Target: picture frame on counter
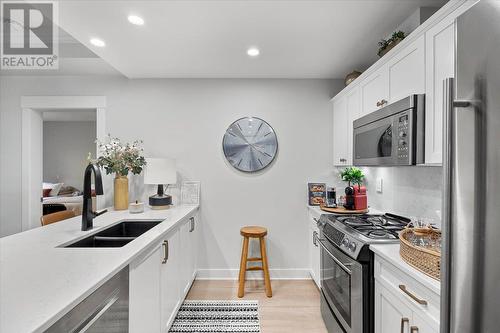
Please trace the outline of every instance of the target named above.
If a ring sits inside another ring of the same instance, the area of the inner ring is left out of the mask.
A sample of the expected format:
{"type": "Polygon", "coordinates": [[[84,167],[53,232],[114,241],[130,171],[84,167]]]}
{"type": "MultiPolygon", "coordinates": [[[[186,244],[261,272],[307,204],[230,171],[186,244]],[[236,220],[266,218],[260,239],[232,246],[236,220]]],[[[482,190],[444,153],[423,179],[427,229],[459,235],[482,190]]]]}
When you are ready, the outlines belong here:
{"type": "Polygon", "coordinates": [[[326,184],[324,183],[308,183],[308,202],[310,206],[317,206],[324,205],[326,201],[326,184]]]}
{"type": "Polygon", "coordinates": [[[181,203],[184,205],[198,205],[200,202],[200,181],[183,181],[181,187],[181,203]]]}

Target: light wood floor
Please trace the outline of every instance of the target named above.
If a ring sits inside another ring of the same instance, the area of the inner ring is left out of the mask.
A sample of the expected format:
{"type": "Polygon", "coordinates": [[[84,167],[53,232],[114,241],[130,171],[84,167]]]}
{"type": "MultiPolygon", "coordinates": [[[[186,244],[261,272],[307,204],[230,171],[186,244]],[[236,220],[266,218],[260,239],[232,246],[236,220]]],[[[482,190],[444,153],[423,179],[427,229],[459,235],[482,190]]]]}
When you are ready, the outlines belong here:
{"type": "MultiPolygon", "coordinates": [[[[259,301],[259,314],[262,333],[298,333],[302,332],[313,333],[327,333],[320,312],[320,296],[319,291],[312,280],[273,280],[272,284],[273,298],[267,298],[265,294],[263,281],[259,281],[251,280],[246,282],[245,295],[242,299],[259,301]]],[[[197,300],[238,300],[237,293],[238,285],[237,281],[215,280],[196,280],[193,285],[186,299],[197,300]]]]}

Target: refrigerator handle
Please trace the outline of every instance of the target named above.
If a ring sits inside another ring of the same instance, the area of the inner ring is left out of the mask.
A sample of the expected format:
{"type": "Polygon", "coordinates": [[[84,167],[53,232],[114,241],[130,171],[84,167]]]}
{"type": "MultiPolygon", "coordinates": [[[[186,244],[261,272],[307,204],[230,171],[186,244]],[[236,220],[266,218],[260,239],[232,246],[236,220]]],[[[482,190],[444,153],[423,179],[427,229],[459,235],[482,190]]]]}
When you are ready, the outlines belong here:
{"type": "Polygon", "coordinates": [[[449,276],[451,259],[450,261],[449,255],[451,247],[451,225],[450,220],[452,205],[451,189],[452,183],[452,168],[451,164],[456,144],[454,140],[454,124],[455,122],[453,110],[453,90],[454,78],[446,78],[443,83],[443,138],[442,142],[443,180],[443,192],[444,194],[442,204],[442,221],[441,225],[443,238],[442,236],[441,277],[440,333],[450,333],[450,327],[449,304],[450,300],[450,280],[449,276]]]}
{"type": "Polygon", "coordinates": [[[478,101],[472,100],[471,101],[454,99],[455,91],[454,93],[455,82],[453,78],[446,78],[443,83],[443,134],[442,147],[443,153],[442,157],[443,161],[443,176],[444,180],[443,185],[442,218],[442,223],[441,227],[442,231],[441,268],[441,294],[440,317],[440,333],[451,333],[450,319],[451,289],[451,266],[452,260],[451,255],[455,230],[451,221],[455,207],[453,197],[455,190],[453,180],[457,171],[454,164],[458,155],[457,144],[456,140],[457,136],[458,128],[456,108],[460,108],[477,107],[478,101]]]}

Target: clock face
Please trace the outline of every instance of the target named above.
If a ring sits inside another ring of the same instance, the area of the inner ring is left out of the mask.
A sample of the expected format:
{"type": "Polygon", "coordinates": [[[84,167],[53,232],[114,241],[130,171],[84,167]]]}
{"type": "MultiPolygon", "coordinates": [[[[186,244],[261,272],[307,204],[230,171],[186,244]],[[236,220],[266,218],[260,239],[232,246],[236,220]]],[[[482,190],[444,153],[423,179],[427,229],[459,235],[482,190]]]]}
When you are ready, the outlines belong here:
{"type": "Polygon", "coordinates": [[[261,119],[253,117],[246,117],[238,120],[231,124],[224,135],[223,142],[223,149],[225,157],[232,166],[241,171],[248,172],[253,172],[261,170],[268,166],[274,159],[277,152],[278,144],[276,135],[272,127],[266,122],[261,119]]]}

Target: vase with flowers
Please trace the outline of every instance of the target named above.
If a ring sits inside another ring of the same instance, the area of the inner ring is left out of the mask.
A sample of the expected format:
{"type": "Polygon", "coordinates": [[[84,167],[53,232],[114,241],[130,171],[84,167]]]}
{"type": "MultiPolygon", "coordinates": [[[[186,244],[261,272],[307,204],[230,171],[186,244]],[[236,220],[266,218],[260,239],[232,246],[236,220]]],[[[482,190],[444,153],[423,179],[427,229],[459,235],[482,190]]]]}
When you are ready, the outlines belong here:
{"type": "Polygon", "coordinates": [[[124,210],[128,209],[129,202],[128,197],[128,176],[129,172],[136,174],[140,174],[146,164],[146,159],[142,156],[143,150],[141,146],[143,142],[137,140],[132,143],[122,143],[119,138],[114,138],[108,134],[105,142],[97,141],[100,154],[96,161],[97,165],[105,169],[106,174],[115,174],[114,183],[114,210],[124,210]]]}

